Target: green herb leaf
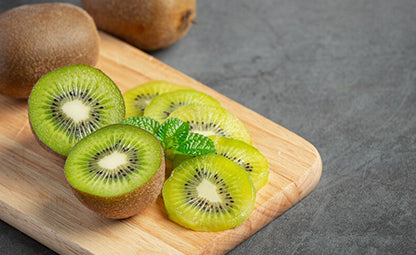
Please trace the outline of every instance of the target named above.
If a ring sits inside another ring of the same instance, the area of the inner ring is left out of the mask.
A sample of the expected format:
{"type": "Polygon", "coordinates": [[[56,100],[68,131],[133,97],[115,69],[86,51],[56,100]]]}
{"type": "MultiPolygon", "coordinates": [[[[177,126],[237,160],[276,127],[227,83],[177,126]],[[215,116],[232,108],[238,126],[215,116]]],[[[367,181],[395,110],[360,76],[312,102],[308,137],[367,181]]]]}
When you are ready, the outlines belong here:
{"type": "Polygon", "coordinates": [[[134,116],[136,117],[131,117],[126,119],[121,122],[124,124],[129,124],[143,129],[151,133],[156,136],[160,127],[160,123],[155,120],[151,118],[144,116],[134,116]]]}
{"type": "Polygon", "coordinates": [[[187,137],[182,143],[178,144],[174,150],[177,153],[187,155],[195,156],[199,156],[208,154],[216,152],[215,151],[215,146],[212,140],[211,140],[203,135],[196,133],[191,133],[193,132],[189,133],[187,137]]]}
{"type": "Polygon", "coordinates": [[[175,118],[170,118],[172,119],[168,119],[162,123],[157,133],[157,137],[162,141],[162,146],[163,146],[165,150],[170,149],[172,149],[182,142],[187,138],[190,128],[189,124],[179,119],[175,118]]]}
{"type": "Polygon", "coordinates": [[[177,154],[192,156],[197,156],[209,154],[215,152],[215,146],[212,140],[200,134],[190,132],[190,125],[182,120],[175,118],[168,119],[161,124],[157,121],[151,118],[143,116],[136,116],[123,120],[122,123],[136,126],[145,130],[151,133],[157,137],[161,143],[166,155],[169,159],[173,159],[174,155],[177,154]]]}

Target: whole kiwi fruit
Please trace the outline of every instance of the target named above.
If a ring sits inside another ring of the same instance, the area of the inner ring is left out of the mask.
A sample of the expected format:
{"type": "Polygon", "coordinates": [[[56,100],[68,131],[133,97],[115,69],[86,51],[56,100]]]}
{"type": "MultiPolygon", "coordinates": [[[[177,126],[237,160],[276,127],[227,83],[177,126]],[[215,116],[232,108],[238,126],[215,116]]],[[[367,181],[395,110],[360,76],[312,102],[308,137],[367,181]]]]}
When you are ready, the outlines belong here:
{"type": "Polygon", "coordinates": [[[99,49],[99,38],[97,29],[93,20],[86,11],[74,5],[62,3],[45,3],[37,4],[23,5],[0,14],[0,93],[14,98],[27,98],[32,88],[39,78],[48,72],[67,65],[76,64],[95,65],[98,59],[99,49]]]}
{"type": "Polygon", "coordinates": [[[100,29],[116,36],[141,49],[150,51],[160,49],[169,46],[185,35],[190,28],[196,16],[196,0],[171,0],[167,1],[163,0],[126,0],[122,1],[112,0],[82,0],[82,5],[93,18],[100,29]]]}

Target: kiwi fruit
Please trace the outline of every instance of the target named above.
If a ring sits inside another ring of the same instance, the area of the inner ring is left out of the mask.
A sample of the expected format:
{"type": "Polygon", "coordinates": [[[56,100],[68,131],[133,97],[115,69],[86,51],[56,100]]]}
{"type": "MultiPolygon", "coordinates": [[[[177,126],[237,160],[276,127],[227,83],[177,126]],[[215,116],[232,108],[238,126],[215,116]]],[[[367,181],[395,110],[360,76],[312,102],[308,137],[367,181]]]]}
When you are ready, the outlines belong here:
{"type": "MultiPolygon", "coordinates": [[[[265,157],[257,148],[242,141],[223,137],[213,136],[208,137],[214,142],[216,152],[214,153],[223,156],[235,162],[245,169],[249,175],[256,190],[257,191],[261,189],[267,182],[269,174],[269,167],[267,159],[265,157]]],[[[173,167],[176,167],[185,160],[192,158],[192,156],[180,154],[175,154],[172,161],[173,167]]]]}
{"type": "Polygon", "coordinates": [[[51,71],[64,66],[78,64],[82,64],[94,66],[98,60],[99,50],[99,35],[93,20],[86,11],[74,5],[62,3],[44,3],[38,4],[23,5],[0,14],[0,93],[15,98],[27,98],[32,88],[40,77],[51,71]]]}
{"type": "Polygon", "coordinates": [[[222,107],[218,107],[205,105],[192,104],[180,108],[171,113],[168,118],[177,118],[190,124],[190,131],[193,132],[199,133],[206,136],[218,136],[227,137],[243,141],[251,145],[251,137],[244,123],[233,114],[222,107]]]}
{"type": "Polygon", "coordinates": [[[33,132],[40,143],[45,147],[65,157],[76,143],[94,131],[107,125],[119,123],[124,119],[125,109],[121,92],[116,85],[109,77],[99,70],[86,65],[71,65],[53,71],[43,76],[34,86],[29,98],[28,103],[29,121],[33,132]]]}
{"type": "Polygon", "coordinates": [[[174,169],[171,175],[166,181],[163,187],[162,194],[166,210],[169,218],[175,222],[187,228],[199,231],[219,231],[233,228],[243,223],[250,215],[254,207],[255,197],[256,196],[254,187],[246,171],[234,162],[224,157],[213,154],[200,156],[187,160],[174,169]]]}
{"type": "Polygon", "coordinates": [[[209,138],[213,140],[216,150],[216,154],[223,156],[235,162],[243,168],[244,168],[249,175],[257,192],[261,188],[267,183],[269,172],[269,166],[267,160],[264,156],[258,149],[242,141],[228,138],[224,137],[219,137],[213,136],[209,138]]]}
{"type": "Polygon", "coordinates": [[[124,40],[141,49],[148,50],[154,50],[163,48],[172,44],[185,35],[190,28],[196,16],[196,0],[172,0],[168,1],[160,0],[155,0],[151,1],[145,0],[126,0],[122,1],[112,0],[82,0],[82,5],[93,18],[100,29],[116,36],[124,40]]]}
{"type": "Polygon", "coordinates": [[[124,124],[113,124],[98,130],[77,143],[70,152],[65,163],[65,175],[67,180],[78,199],[90,209],[107,218],[120,219],[127,218],[141,212],[150,204],[154,202],[161,191],[164,179],[164,171],[165,167],[163,151],[157,138],[148,132],[135,126],[124,124]]]}
{"type": "Polygon", "coordinates": [[[140,85],[134,88],[129,90],[122,95],[124,99],[126,108],[126,118],[137,116],[142,116],[144,112],[145,108],[151,101],[155,97],[159,95],[164,93],[181,89],[185,89],[186,87],[165,81],[161,80],[154,80],[156,81],[151,81],[140,85]]]}
{"type": "Polygon", "coordinates": [[[191,104],[210,105],[220,107],[220,103],[216,100],[210,96],[204,93],[194,90],[178,90],[171,92],[165,93],[155,97],[149,104],[145,109],[144,116],[150,117],[160,122],[162,122],[174,111],[184,106],[191,104]]]}

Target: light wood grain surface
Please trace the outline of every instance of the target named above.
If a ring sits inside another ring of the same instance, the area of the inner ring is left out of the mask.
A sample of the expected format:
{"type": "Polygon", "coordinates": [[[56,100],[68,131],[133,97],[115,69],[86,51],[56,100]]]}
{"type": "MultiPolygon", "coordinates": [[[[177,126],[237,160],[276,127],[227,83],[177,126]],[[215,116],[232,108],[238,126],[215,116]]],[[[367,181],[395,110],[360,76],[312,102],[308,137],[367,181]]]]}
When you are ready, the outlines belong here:
{"type": "Polygon", "coordinates": [[[270,174],[268,183],[257,194],[255,210],[247,221],[235,229],[219,232],[197,232],[186,229],[168,220],[161,197],[141,214],[122,221],[104,219],[90,211],[79,202],[72,193],[65,179],[63,170],[64,160],[42,149],[35,140],[30,130],[27,115],[27,104],[25,100],[17,100],[0,96],[0,215],[1,219],[54,250],[64,254],[222,254],[231,249],[298,202],[312,190],[319,180],[322,168],[320,155],[310,143],[297,135],[159,61],[152,57],[108,35],[101,33],[101,52],[97,67],[110,76],[123,92],[149,80],[163,79],[188,86],[204,92],[219,100],[223,107],[237,115],[247,126],[253,140],[253,144],[266,156],[270,165],[270,174]]]}

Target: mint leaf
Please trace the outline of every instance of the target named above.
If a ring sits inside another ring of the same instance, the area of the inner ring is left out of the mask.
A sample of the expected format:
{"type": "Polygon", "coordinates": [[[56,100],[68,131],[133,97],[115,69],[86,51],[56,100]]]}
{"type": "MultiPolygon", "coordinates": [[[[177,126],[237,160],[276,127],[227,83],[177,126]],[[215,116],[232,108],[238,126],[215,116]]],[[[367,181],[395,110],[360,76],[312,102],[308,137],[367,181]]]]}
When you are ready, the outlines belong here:
{"type": "Polygon", "coordinates": [[[179,119],[175,118],[170,118],[172,119],[168,119],[162,123],[157,133],[157,136],[162,143],[162,147],[163,146],[165,150],[174,148],[176,146],[184,141],[187,137],[190,129],[190,125],[187,123],[179,119]]]}
{"type": "Polygon", "coordinates": [[[186,155],[197,156],[209,154],[215,152],[215,146],[212,140],[211,140],[203,135],[197,133],[193,133],[191,132],[183,142],[176,146],[177,147],[173,150],[177,153],[186,155]]]}
{"type": "Polygon", "coordinates": [[[178,154],[190,156],[197,156],[209,154],[215,152],[215,146],[212,140],[200,134],[190,132],[190,125],[182,120],[175,118],[168,119],[161,124],[157,121],[151,118],[143,116],[136,116],[123,120],[122,123],[136,126],[150,132],[158,138],[165,152],[165,156],[171,160],[173,159],[175,154],[178,154]]]}
{"type": "Polygon", "coordinates": [[[160,123],[155,120],[151,118],[144,116],[138,116],[134,117],[131,117],[126,119],[122,121],[122,124],[129,124],[143,129],[151,133],[156,136],[160,127],[160,123]]]}

